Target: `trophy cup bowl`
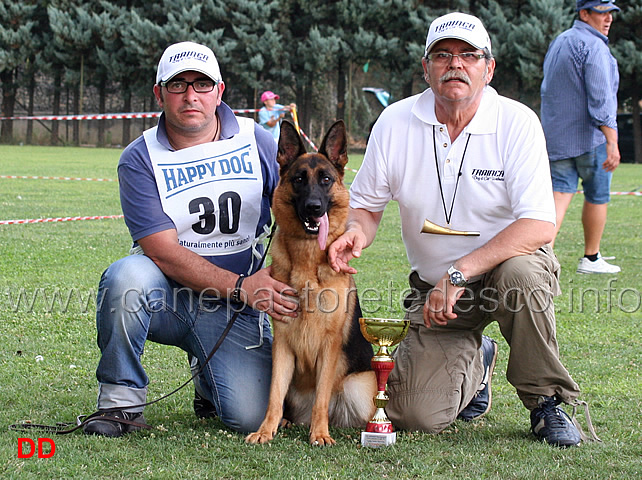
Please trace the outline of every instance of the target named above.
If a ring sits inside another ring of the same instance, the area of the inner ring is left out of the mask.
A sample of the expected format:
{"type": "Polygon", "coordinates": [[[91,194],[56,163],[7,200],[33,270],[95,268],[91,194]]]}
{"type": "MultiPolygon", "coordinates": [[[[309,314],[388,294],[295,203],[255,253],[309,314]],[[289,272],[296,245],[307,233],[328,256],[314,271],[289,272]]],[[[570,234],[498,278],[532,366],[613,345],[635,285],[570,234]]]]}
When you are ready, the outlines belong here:
{"type": "Polygon", "coordinates": [[[359,318],[361,333],[370,343],[379,347],[377,352],[371,360],[371,365],[375,373],[377,381],[377,394],[373,399],[376,409],[374,416],[367,424],[366,431],[361,433],[361,442],[363,446],[378,447],[394,444],[396,440],[396,433],[384,410],[389,398],[386,393],[386,385],[388,377],[394,366],[394,361],[389,353],[388,348],[400,342],[406,335],[410,324],[409,320],[374,318],[359,318]]]}

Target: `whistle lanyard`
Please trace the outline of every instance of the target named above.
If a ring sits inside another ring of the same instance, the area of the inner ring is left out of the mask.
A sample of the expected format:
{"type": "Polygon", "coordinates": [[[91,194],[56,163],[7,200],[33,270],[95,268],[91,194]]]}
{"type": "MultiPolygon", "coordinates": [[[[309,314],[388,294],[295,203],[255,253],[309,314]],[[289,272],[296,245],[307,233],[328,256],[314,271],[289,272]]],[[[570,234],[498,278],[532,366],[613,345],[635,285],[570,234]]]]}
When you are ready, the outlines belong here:
{"type": "Polygon", "coordinates": [[[435,163],[438,179],[444,213],[447,225],[450,225],[450,221],[451,219],[460,178],[462,174],[462,170],[465,156],[470,138],[471,134],[469,132],[462,156],[455,186],[449,210],[447,210],[444,195],[440,173],[439,165],[436,146],[435,126],[433,124],[433,143],[435,163]]]}

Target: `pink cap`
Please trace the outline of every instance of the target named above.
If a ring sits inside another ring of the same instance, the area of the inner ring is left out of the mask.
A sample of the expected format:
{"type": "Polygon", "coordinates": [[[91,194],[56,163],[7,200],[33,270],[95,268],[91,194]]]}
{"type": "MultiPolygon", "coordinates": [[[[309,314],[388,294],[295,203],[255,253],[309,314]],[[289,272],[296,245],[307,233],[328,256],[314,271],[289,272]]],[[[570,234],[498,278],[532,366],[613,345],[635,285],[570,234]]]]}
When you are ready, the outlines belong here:
{"type": "Polygon", "coordinates": [[[264,102],[267,100],[274,99],[279,99],[280,97],[271,91],[266,91],[262,93],[261,97],[261,101],[264,102]]]}

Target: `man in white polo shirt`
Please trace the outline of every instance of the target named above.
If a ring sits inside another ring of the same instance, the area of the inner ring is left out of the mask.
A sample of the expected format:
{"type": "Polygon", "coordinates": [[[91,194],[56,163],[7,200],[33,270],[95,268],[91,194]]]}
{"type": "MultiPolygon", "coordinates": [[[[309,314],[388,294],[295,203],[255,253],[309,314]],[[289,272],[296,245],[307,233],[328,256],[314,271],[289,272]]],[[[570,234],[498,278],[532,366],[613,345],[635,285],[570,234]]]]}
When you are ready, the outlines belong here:
{"type": "Polygon", "coordinates": [[[387,202],[398,201],[403,239],[411,267],[410,284],[414,291],[406,300],[407,316],[411,321],[410,331],[395,353],[396,363],[388,383],[391,398],[386,411],[395,425],[403,429],[439,432],[458,419],[471,420],[488,412],[491,402],[490,382],[497,354],[497,343],[481,334],[490,321],[497,321],[510,347],[507,376],[530,414],[533,434],[555,446],[579,445],[580,433],[558,404],[575,402],[580,390],[558,358],[553,297],[560,293],[557,275],[560,267],[548,244],[553,237],[555,214],[545,141],[537,116],[528,107],[499,95],[489,84],[496,69],[490,39],[479,18],[457,12],[436,19],[430,26],[422,65],[430,90],[388,106],[374,125],[362,166],[351,187],[351,210],[346,233],[329,248],[330,260],[336,271],[357,272],[347,263],[373,242],[387,202]],[[480,232],[478,236],[447,236],[421,232],[425,219],[452,230],[480,232]]]}

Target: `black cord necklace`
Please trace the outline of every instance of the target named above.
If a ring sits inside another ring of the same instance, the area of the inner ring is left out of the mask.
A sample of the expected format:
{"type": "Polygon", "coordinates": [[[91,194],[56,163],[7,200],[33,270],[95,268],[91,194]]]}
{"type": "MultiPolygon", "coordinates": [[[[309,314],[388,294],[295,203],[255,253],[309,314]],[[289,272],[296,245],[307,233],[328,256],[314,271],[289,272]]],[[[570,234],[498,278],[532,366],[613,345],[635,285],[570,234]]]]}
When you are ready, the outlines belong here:
{"type": "Polygon", "coordinates": [[[215,116],[217,123],[216,130],[214,136],[212,140],[212,142],[217,141],[217,137],[219,133],[220,125],[220,119],[219,119],[217,114],[215,112],[215,116]]]}
{"type": "Polygon", "coordinates": [[[458,174],[449,211],[447,211],[444,195],[440,173],[437,155],[435,131],[435,127],[433,124],[433,143],[435,163],[439,184],[440,191],[444,213],[447,225],[450,225],[453,210],[459,182],[462,172],[463,164],[471,134],[469,133],[462,156],[458,174]]]}

